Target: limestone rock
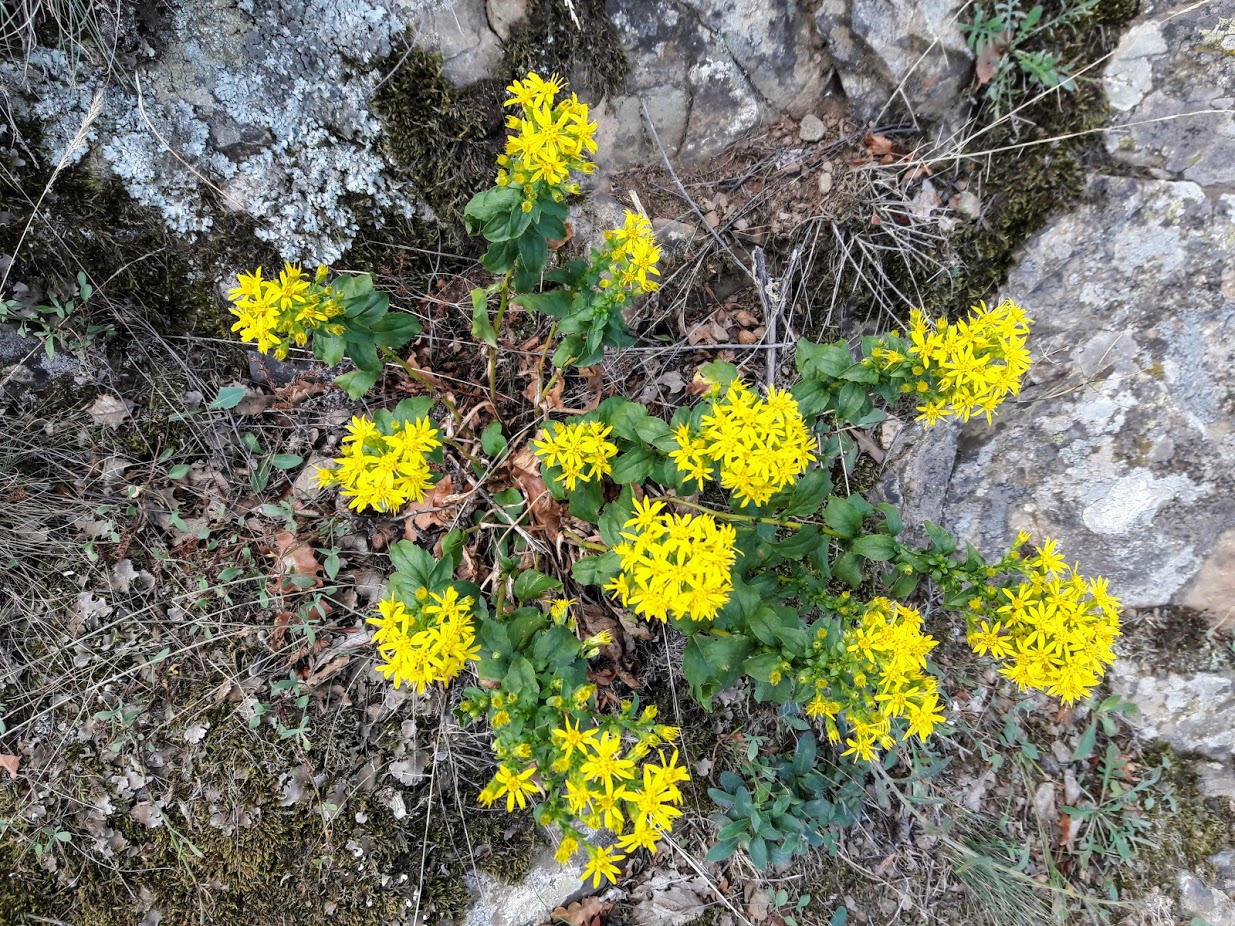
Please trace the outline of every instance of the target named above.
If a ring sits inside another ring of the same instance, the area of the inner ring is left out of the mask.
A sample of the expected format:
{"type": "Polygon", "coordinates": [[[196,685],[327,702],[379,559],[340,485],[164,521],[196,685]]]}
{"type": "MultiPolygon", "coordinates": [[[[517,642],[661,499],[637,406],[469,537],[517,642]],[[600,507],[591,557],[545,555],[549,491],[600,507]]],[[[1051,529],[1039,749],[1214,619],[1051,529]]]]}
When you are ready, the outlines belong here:
{"type": "Polygon", "coordinates": [[[1203,756],[1213,760],[1214,769],[1210,770],[1207,763],[1199,764],[1198,770],[1210,793],[1235,797],[1235,781],[1221,772],[1235,760],[1235,729],[1229,721],[1235,713],[1235,674],[1219,672],[1178,673],[1170,672],[1154,672],[1153,668],[1130,660],[1119,660],[1111,670],[1110,681],[1112,691],[1135,703],[1138,709],[1132,720],[1142,735],[1167,742],[1178,752],[1203,756]]]}
{"type": "Polygon", "coordinates": [[[612,154],[606,164],[629,166],[660,155],[646,127],[640,100],[646,101],[648,113],[666,153],[684,162],[700,161],[716,154],[763,123],[785,112],[800,117],[823,93],[830,62],[797,4],[786,0],[611,0],[607,8],[631,67],[625,90],[598,107],[599,139],[612,154]]]}
{"type": "MultiPolygon", "coordinates": [[[[429,50],[439,52],[443,60],[443,74],[456,85],[463,86],[492,75],[501,61],[502,49],[498,36],[490,26],[485,0],[453,0],[447,4],[436,4],[420,12],[416,26],[416,43],[429,50]]],[[[508,35],[513,16],[517,19],[517,10],[510,10],[508,4],[502,4],[498,13],[508,35]]]]}
{"type": "Polygon", "coordinates": [[[1098,177],[1091,183],[1087,204],[1059,220],[1024,246],[1004,292],[1021,302],[1035,321],[1031,336],[1037,362],[1019,402],[1002,407],[992,428],[976,421],[963,429],[944,505],[943,523],[995,555],[1019,529],[1059,538],[1064,553],[1090,573],[1108,575],[1113,589],[1130,606],[1235,601],[1235,573],[1223,570],[1231,545],[1221,540],[1235,513],[1235,426],[1235,271],[1226,259],[1235,199],[1209,196],[1197,184],[1098,177]]]}
{"type": "Polygon", "coordinates": [[[823,0],[815,16],[817,31],[826,42],[843,87],[858,118],[865,120],[876,119],[890,100],[893,108],[907,108],[916,116],[936,120],[946,117],[955,109],[971,72],[972,56],[956,23],[966,4],[957,0],[925,0],[909,3],[898,0],[823,0]]]}
{"type": "Polygon", "coordinates": [[[571,864],[563,865],[555,861],[551,850],[544,849],[533,858],[531,869],[519,883],[512,885],[502,881],[483,871],[478,871],[469,879],[476,901],[466,914],[463,926],[528,926],[549,921],[553,910],[564,903],[582,887],[580,879],[583,867],[572,860],[571,864]]]}
{"type": "Polygon", "coordinates": [[[1190,872],[1180,872],[1177,880],[1180,893],[1181,904],[1189,915],[1200,918],[1210,926],[1235,926],[1235,902],[1224,892],[1216,888],[1211,888],[1190,872]]]}
{"type": "Polygon", "coordinates": [[[1125,34],[1104,70],[1103,81],[1115,116],[1107,144],[1113,156],[1126,164],[1158,170],[1164,177],[1188,179],[1204,186],[1229,184],[1235,173],[1235,33],[1235,0],[1216,0],[1198,5],[1179,0],[1158,4],[1125,34]]]}

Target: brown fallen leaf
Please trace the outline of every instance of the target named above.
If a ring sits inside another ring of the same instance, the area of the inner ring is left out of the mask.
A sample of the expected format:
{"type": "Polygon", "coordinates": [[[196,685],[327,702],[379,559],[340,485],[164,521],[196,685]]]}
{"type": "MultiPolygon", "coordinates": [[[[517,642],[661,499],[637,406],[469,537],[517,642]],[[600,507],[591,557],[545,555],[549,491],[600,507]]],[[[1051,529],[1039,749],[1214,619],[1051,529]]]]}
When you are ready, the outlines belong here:
{"type": "Polygon", "coordinates": [[[996,37],[991,43],[985,46],[977,56],[975,67],[975,75],[979,86],[983,86],[990,82],[998,72],[1000,64],[1004,56],[1006,44],[1010,37],[1009,33],[1005,32],[996,37]]]}
{"type": "Polygon", "coordinates": [[[9,774],[10,779],[16,779],[21,760],[21,756],[8,754],[0,754],[0,768],[4,768],[9,774]]]}
{"type": "Polygon", "coordinates": [[[561,531],[561,517],[559,505],[550,494],[540,472],[540,463],[530,445],[526,445],[519,451],[511,456],[508,461],[510,473],[528,500],[530,520],[529,530],[533,533],[542,532],[550,542],[557,546],[561,531]]]}
{"type": "Polygon", "coordinates": [[[414,541],[418,539],[420,532],[435,526],[444,526],[453,520],[452,509],[457,507],[460,498],[454,494],[452,475],[447,474],[434,487],[422,502],[410,504],[406,510],[411,516],[405,524],[404,534],[406,539],[414,541]]]}
{"type": "Polygon", "coordinates": [[[552,911],[550,923],[554,926],[561,924],[570,924],[570,926],[601,926],[606,916],[612,910],[614,903],[601,900],[599,896],[594,895],[564,907],[558,907],[552,911]]]}
{"type": "Polygon", "coordinates": [[[869,152],[876,157],[882,157],[892,153],[893,143],[890,139],[885,136],[868,132],[864,141],[869,152]]]}
{"type": "Polygon", "coordinates": [[[130,415],[135,405],[131,401],[109,394],[101,394],[87,409],[88,414],[97,425],[117,429],[130,415]]]}
{"type": "Polygon", "coordinates": [[[320,587],[324,584],[321,576],[322,566],[316,559],[312,547],[287,530],[281,530],[276,534],[274,555],[280,571],[277,591],[305,590],[320,587]],[[305,577],[300,579],[293,578],[297,576],[305,577]]]}

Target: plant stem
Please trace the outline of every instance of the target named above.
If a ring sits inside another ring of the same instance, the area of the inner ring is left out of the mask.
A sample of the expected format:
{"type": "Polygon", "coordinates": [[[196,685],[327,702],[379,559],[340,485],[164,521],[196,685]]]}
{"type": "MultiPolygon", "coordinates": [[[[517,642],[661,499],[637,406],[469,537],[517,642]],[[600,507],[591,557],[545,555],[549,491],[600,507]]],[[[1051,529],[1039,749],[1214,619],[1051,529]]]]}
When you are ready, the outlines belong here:
{"type": "MultiPolygon", "coordinates": [[[[536,395],[538,399],[545,394],[546,389],[542,387],[542,378],[545,361],[547,357],[558,328],[558,320],[554,319],[545,341],[545,345],[537,364],[537,388],[536,395]]],[[[551,380],[548,388],[551,389],[558,375],[556,371],[554,376],[551,380]]]]}
{"type": "Polygon", "coordinates": [[[510,299],[510,286],[511,274],[507,273],[500,282],[498,290],[499,294],[499,307],[493,323],[494,337],[494,344],[490,351],[488,367],[488,378],[490,399],[496,413],[497,403],[496,374],[498,343],[500,343],[501,329],[510,299]]]}
{"type": "Polygon", "coordinates": [[[405,361],[397,354],[388,348],[381,347],[382,354],[389,360],[396,364],[415,380],[423,385],[438,397],[446,407],[457,427],[462,427],[462,420],[454,403],[446,392],[442,390],[422,372],[405,361]]]}
{"type": "Polygon", "coordinates": [[[809,525],[817,526],[826,535],[843,539],[843,535],[836,531],[817,522],[807,521],[785,521],[771,518],[742,514],[735,512],[721,512],[691,501],[686,500],[676,496],[667,495],[662,497],[665,501],[705,513],[721,519],[770,524],[781,527],[797,530],[809,525]]]}

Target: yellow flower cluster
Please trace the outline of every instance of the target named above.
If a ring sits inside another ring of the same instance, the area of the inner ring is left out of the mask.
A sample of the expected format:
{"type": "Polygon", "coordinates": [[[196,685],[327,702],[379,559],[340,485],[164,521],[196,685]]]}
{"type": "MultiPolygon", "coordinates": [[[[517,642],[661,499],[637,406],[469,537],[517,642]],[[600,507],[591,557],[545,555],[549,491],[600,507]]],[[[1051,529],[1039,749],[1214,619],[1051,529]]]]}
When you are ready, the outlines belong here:
{"type": "Polygon", "coordinates": [[[418,588],[410,601],[401,600],[393,591],[378,603],[378,617],[368,619],[367,623],[375,625],[373,639],[384,661],[376,667],[397,688],[406,683],[422,695],[428,685],[439,681],[447,684],[463,670],[468,662],[478,660],[479,645],[475,640],[472,615],[473,599],[460,596],[453,586],[448,586],[442,594],[431,593],[424,587],[418,588]]]}
{"type": "Polygon", "coordinates": [[[578,481],[589,482],[600,479],[612,472],[612,458],[617,454],[617,446],[607,439],[613,428],[596,421],[567,424],[552,422],[543,433],[542,438],[533,442],[535,455],[550,467],[557,465],[562,471],[562,480],[567,490],[574,490],[578,481]]]}
{"type": "MultiPolygon", "coordinates": [[[[916,383],[903,383],[901,391],[915,393],[923,403],[916,409],[929,427],[953,415],[965,422],[975,415],[985,415],[989,423],[995,409],[1007,396],[1019,394],[1021,378],[1032,365],[1025,341],[1030,324],[1023,309],[1011,299],[1007,299],[991,310],[983,302],[972,309],[969,318],[952,324],[941,318],[933,327],[919,309],[911,314],[909,358],[916,383]]],[[[889,357],[885,351],[880,359],[887,365],[904,362],[900,355],[889,357]]]]}
{"type": "Polygon", "coordinates": [[[675,749],[667,760],[660,748],[680,737],[678,728],[656,723],[657,708],[649,705],[640,714],[632,702],[623,702],[620,710],[597,723],[591,718],[592,685],[584,684],[572,690],[558,679],[535,702],[501,691],[492,694],[472,688],[464,707],[474,712],[486,707],[496,735],[494,747],[500,764],[494,778],[482,789],[478,800],[487,807],[504,798],[508,812],[526,807],[536,795],[544,796],[537,809],[538,823],[560,825],[563,836],[555,857],[564,864],[582,847],[590,857],[582,879],[615,881],[620,873],[617,863],[639,847],[653,852],[681,812],[679,783],[690,779],[675,749]],[[607,848],[592,843],[583,830],[608,830],[617,838],[615,846],[607,848]]]}
{"type": "Polygon", "coordinates": [[[996,601],[972,600],[968,642],[977,655],[989,655],[1006,663],[1000,672],[1023,689],[1042,689],[1068,705],[1090,694],[1114,659],[1113,646],[1120,633],[1120,601],[1109,593],[1106,578],[1087,579],[1068,567],[1056,550],[1056,542],[1049,539],[1023,565],[1024,581],[1000,590],[996,601]]]}
{"type": "Polygon", "coordinates": [[[335,468],[319,468],[318,473],[319,484],[324,487],[339,486],[350,507],[358,511],[369,508],[384,512],[397,510],[410,501],[421,502],[433,484],[426,455],[441,445],[437,431],[427,418],[395,423],[388,427],[379,427],[371,418],[353,417],[344,440],[343,456],[334,460],[335,468]]]}
{"type": "Polygon", "coordinates": [[[623,227],[606,231],[604,236],[606,243],[600,258],[607,268],[599,283],[602,289],[614,289],[629,296],[655,291],[660,285],[648,276],[659,276],[659,271],[656,267],[660,254],[650,222],[646,217],[639,213],[626,210],[623,227]]]}
{"type": "Polygon", "coordinates": [[[696,621],[711,620],[728,600],[732,590],[731,570],[735,559],[734,547],[736,532],[732,526],[718,523],[712,515],[674,515],[665,513],[662,501],[636,500],[634,515],[623,524],[622,541],[613,548],[621,560],[621,573],[604,587],[625,606],[648,619],[666,620],[669,616],[696,621]]]}
{"type": "Polygon", "coordinates": [[[229,291],[228,298],[234,303],[230,311],[239,319],[232,327],[244,340],[254,342],[262,353],[273,353],[280,359],[286,359],[290,345],[305,346],[311,331],[320,330],[336,335],[343,335],[344,325],[331,320],[344,314],[345,309],[326,282],[328,269],[319,265],[314,278],[308,278],[299,266],[287,263],[277,280],[263,280],[260,266],[252,274],[238,273],[238,286],[229,291]]]}
{"type": "Polygon", "coordinates": [[[765,400],[761,399],[740,380],[735,380],[721,399],[713,400],[710,413],[702,418],[700,433],[694,433],[688,423],[678,426],[675,435],[679,448],[669,454],[686,479],[702,483],[714,478],[718,466],[721,486],[731,490],[744,508],[750,501],[762,506],[778,491],[801,476],[815,459],[815,439],[807,427],[796,402],[787,391],[769,386],[765,400]]]}
{"type": "Polygon", "coordinates": [[[915,735],[924,741],[943,720],[936,679],[927,671],[926,658],[937,642],[923,632],[920,612],[886,598],[875,598],[864,607],[858,624],[845,630],[838,647],[829,644],[828,628],[820,628],[807,661],[808,668],[798,679],[813,687],[813,697],[805,704],[808,716],[823,720],[830,742],[839,743],[843,737],[835,719],[842,713],[849,729],[843,755],[870,762],[877,758],[879,750],[894,746],[893,725],[900,726],[902,740],[915,735]]]}
{"type": "Polygon", "coordinates": [[[545,195],[559,203],[566,193],[579,193],[578,185],[566,183],[572,170],[590,174],[596,167],[587,157],[598,149],[594,138],[598,123],[589,121],[589,106],[580,102],[575,94],[559,99],[565,83],[555,75],[546,80],[532,72],[524,79],[515,81],[506,89],[510,95],[504,105],[517,108],[518,112],[507,117],[508,135],[505,151],[498,159],[500,167],[496,181],[498,186],[519,188],[523,195],[522,210],[530,213],[537,199],[545,195]]]}

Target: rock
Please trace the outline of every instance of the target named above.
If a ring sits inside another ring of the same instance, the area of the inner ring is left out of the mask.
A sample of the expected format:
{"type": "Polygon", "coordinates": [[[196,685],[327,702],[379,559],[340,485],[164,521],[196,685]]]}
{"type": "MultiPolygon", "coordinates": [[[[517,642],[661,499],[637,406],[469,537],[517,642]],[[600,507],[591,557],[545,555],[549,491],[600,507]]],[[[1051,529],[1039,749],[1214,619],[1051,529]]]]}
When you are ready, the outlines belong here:
{"type": "Polygon", "coordinates": [[[1230,184],[1235,171],[1235,77],[1235,0],[1216,0],[1198,5],[1178,0],[1155,5],[1152,13],[1127,30],[1104,70],[1103,80],[1115,117],[1106,145],[1116,159],[1130,165],[1155,169],[1165,177],[1191,180],[1203,186],[1230,184]]]}
{"type": "Polygon", "coordinates": [[[942,523],[945,497],[956,458],[958,443],[958,429],[945,426],[926,429],[921,422],[912,422],[898,431],[885,462],[885,472],[874,492],[880,499],[891,503],[901,511],[904,527],[904,539],[908,542],[924,543],[926,538],[921,526],[925,522],[942,523]]]}
{"type": "Polygon", "coordinates": [[[660,217],[651,220],[657,243],[661,250],[662,262],[673,263],[682,257],[696,239],[704,234],[696,225],[660,217]]]}
{"type": "Polygon", "coordinates": [[[1024,305],[1034,321],[1031,337],[1037,364],[1021,397],[998,411],[993,428],[977,421],[963,427],[943,509],[943,523],[990,555],[1000,552],[1017,530],[1058,538],[1065,555],[1089,573],[1109,576],[1112,590],[1131,607],[1235,601],[1235,573],[1222,567],[1230,558],[1230,543],[1223,537],[1235,512],[1235,428],[1235,273],[1226,263],[1234,202],[1211,199],[1197,184],[1098,177],[1091,183],[1086,205],[1056,221],[1023,247],[1004,291],[1024,305]]]}
{"type": "MultiPolygon", "coordinates": [[[[1178,752],[1208,757],[1223,767],[1235,760],[1235,729],[1229,720],[1235,713],[1235,673],[1204,672],[1192,673],[1154,672],[1153,668],[1122,658],[1111,669],[1109,678],[1112,691],[1135,703],[1138,709],[1132,720],[1142,735],[1167,742],[1178,752]]],[[[1211,784],[1221,784],[1221,777],[1214,777],[1211,784]]],[[[1235,788],[1228,795],[1235,798],[1235,788]]]]}
{"type": "MultiPolygon", "coordinates": [[[[416,42],[419,46],[442,54],[443,72],[455,85],[463,86],[495,74],[502,59],[502,49],[499,37],[490,26],[485,0],[453,0],[446,4],[434,4],[421,11],[416,26],[416,42]]],[[[508,35],[510,26],[519,18],[518,3],[503,2],[497,5],[499,16],[503,17],[502,24],[508,35]]]]}
{"type": "Polygon", "coordinates": [[[1182,906],[1189,915],[1200,918],[1209,926],[1235,926],[1235,903],[1224,891],[1208,887],[1198,878],[1190,872],[1184,871],[1179,873],[1177,881],[1182,906]]]}
{"type": "Polygon", "coordinates": [[[928,0],[910,3],[893,0],[824,0],[815,15],[816,30],[825,41],[843,87],[856,115],[863,120],[876,120],[885,109],[908,108],[913,115],[933,120],[945,119],[955,110],[970,75],[972,56],[956,23],[966,4],[957,0],[928,0]]]}
{"type": "Polygon", "coordinates": [[[804,142],[811,143],[819,141],[825,136],[825,126],[823,122],[819,117],[812,113],[808,113],[801,121],[799,125],[799,138],[804,142]]]}
{"type": "Polygon", "coordinates": [[[509,41],[513,27],[526,20],[529,8],[529,0],[487,0],[486,6],[488,25],[503,43],[509,41]]]}
{"type": "Polygon", "coordinates": [[[468,878],[476,900],[465,916],[463,926],[528,926],[549,921],[553,910],[562,905],[583,886],[580,880],[583,867],[574,859],[566,866],[554,861],[552,850],[544,849],[533,858],[531,870],[519,883],[511,885],[485,872],[477,870],[468,878]]]}
{"type": "Polygon", "coordinates": [[[797,4],[783,0],[610,0],[607,8],[630,66],[626,88],[597,107],[598,138],[608,151],[605,167],[632,166],[660,156],[656,145],[646,127],[640,100],[646,100],[649,116],[664,149],[672,157],[685,162],[698,162],[714,155],[759,126],[786,112],[797,117],[806,113],[822,94],[830,62],[797,4]]]}

